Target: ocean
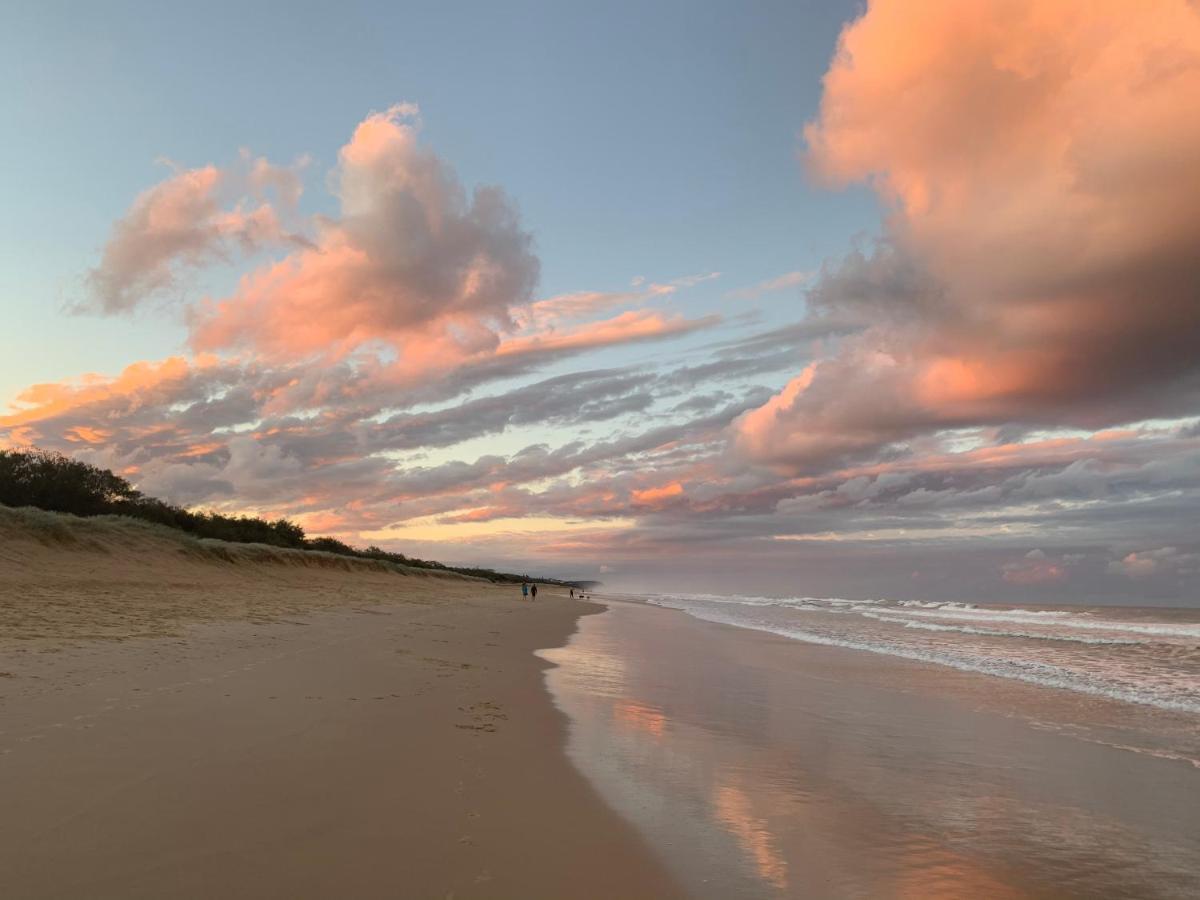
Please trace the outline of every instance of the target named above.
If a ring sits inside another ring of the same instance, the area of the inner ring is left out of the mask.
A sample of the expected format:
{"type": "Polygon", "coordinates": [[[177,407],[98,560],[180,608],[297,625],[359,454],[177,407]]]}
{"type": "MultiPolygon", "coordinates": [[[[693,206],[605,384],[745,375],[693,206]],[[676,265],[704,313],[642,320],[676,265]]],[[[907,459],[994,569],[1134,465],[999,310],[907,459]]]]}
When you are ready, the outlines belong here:
{"type": "Polygon", "coordinates": [[[585,617],[567,647],[546,652],[550,692],[570,721],[570,757],[608,802],[637,827],[695,897],[1143,898],[1200,896],[1200,611],[1140,608],[1004,606],[902,601],[655,594],[605,597],[606,613],[585,617]]]}
{"type": "Polygon", "coordinates": [[[1000,678],[1014,679],[1052,688],[1081,692],[1166,710],[1200,714],[1200,610],[1139,607],[1015,607],[946,602],[751,597],[684,594],[641,597],[653,605],[677,609],[707,621],[770,632],[790,639],[910,659],[1000,678]]]}

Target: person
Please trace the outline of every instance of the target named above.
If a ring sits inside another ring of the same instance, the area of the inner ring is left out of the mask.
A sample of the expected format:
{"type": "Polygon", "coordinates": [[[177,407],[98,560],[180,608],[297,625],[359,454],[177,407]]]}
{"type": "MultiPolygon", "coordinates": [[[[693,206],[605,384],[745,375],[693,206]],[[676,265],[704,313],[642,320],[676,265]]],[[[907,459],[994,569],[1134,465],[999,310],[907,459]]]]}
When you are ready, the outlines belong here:
{"type": "Polygon", "coordinates": [[[574,598],[575,597],[574,590],[575,589],[571,588],[569,594],[570,592],[570,598],[574,598]]]}
{"type": "Polygon", "coordinates": [[[536,600],[538,589],[536,583],[531,586],[531,599],[536,600]]]}
{"type": "Polygon", "coordinates": [[[527,582],[522,582],[522,595],[524,599],[528,599],[529,596],[530,586],[527,582]]]}

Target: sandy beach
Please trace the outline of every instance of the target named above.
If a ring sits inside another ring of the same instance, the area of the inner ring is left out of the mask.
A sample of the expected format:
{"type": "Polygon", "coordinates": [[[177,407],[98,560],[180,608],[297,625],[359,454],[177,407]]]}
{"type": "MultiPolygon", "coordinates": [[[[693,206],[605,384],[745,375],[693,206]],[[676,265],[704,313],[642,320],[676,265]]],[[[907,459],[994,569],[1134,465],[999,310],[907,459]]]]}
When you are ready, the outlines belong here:
{"type": "Polygon", "coordinates": [[[428,573],[400,574],[367,564],[246,547],[205,546],[132,523],[67,519],[34,529],[21,513],[5,511],[0,559],[0,797],[0,896],[21,898],[614,897],[670,897],[677,889],[635,832],[610,810],[563,754],[564,718],[549,701],[535,649],[564,644],[580,616],[598,610],[546,587],[535,604],[521,602],[518,589],[428,573]]]}
{"type": "MultiPolygon", "coordinates": [[[[848,612],[749,604],[750,621],[776,631],[733,626],[639,601],[574,602],[547,584],[535,603],[521,600],[520,589],[450,574],[260,547],[199,542],[133,522],[70,519],[0,509],[0,896],[27,898],[621,897],[774,898],[1186,898],[1200,889],[1200,775],[1194,713],[1149,693],[1150,704],[971,670],[829,644],[814,628],[901,628],[848,612]],[[806,631],[780,626],[791,615],[806,631]]],[[[1193,652],[1190,618],[1123,612],[1118,619],[1057,613],[1017,630],[1051,629],[1054,640],[930,631],[949,648],[1032,653],[1022,642],[1050,645],[1058,663],[1122,660],[1180,659],[1193,652]],[[1128,639],[1094,643],[1119,625],[1128,639]]],[[[915,609],[910,615],[1032,617],[1026,612],[915,609]]]]}

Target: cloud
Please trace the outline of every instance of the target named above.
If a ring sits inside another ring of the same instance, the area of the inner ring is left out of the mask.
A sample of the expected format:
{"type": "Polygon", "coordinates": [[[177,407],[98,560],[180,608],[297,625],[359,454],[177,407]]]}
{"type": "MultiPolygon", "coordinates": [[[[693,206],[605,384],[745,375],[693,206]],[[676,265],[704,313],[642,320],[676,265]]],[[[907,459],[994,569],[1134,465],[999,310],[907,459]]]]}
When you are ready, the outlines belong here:
{"type": "Polygon", "coordinates": [[[668,484],[632,491],[631,497],[634,504],[640,506],[658,506],[681,497],[685,491],[683,486],[680,482],[676,481],[668,484]]]}
{"type": "Polygon", "coordinates": [[[1159,548],[1130,552],[1118,560],[1111,561],[1108,566],[1109,572],[1137,579],[1167,573],[1194,575],[1200,570],[1200,554],[1196,553],[1182,552],[1173,545],[1159,548]]]}
{"type": "Polygon", "coordinates": [[[720,322],[720,315],[711,315],[696,319],[688,319],[681,315],[667,315],[651,310],[638,310],[623,313],[610,319],[590,323],[574,328],[514,337],[501,343],[496,349],[497,356],[520,355],[589,349],[612,344],[654,340],[688,333],[713,326],[720,322]]]}
{"type": "Polygon", "coordinates": [[[753,459],[805,471],[890,450],[925,433],[977,424],[1072,424],[1087,428],[1193,411],[1200,397],[1200,264],[1194,250],[1200,235],[1200,12],[1182,0],[1147,7],[1119,2],[1077,5],[1025,2],[986,5],[877,0],[844,31],[825,81],[820,115],[805,128],[807,164],[818,177],[836,186],[866,180],[890,210],[881,244],[824,270],[808,295],[817,314],[851,314],[869,322],[865,332],[804,371],[762,410],[746,417],[736,434],[740,448],[753,459]]]}
{"type": "Polygon", "coordinates": [[[730,291],[725,295],[728,299],[743,300],[753,300],[765,294],[777,292],[793,288],[797,288],[811,280],[814,273],[802,271],[792,271],[776,277],[747,287],[730,291]]]}
{"type": "Polygon", "coordinates": [[[593,370],[557,376],[500,394],[471,400],[431,412],[395,414],[364,429],[364,450],[369,452],[448,446],[508,429],[542,425],[574,427],[583,423],[607,421],[628,413],[645,411],[655,400],[648,389],[653,380],[649,374],[623,370],[593,370]]]}
{"type": "MultiPolygon", "coordinates": [[[[602,559],[633,578],[661,559],[697,589],[770,585],[773,590],[1010,599],[1016,589],[1037,597],[1127,597],[1133,577],[1143,598],[1185,596],[1197,573],[1200,548],[1183,539],[1200,509],[1200,434],[1194,421],[1146,422],[1148,416],[1190,408],[1187,370],[1173,364],[1175,343],[1191,340],[1187,317],[1168,317],[1180,334],[1134,346],[1138,314],[1160,317],[1190,284],[1189,263],[1161,241],[1178,281],[1119,310],[1114,297],[1146,269],[1145,255],[1111,253],[1102,277],[1063,252],[1056,270],[1030,244],[1049,225],[1005,210],[1011,229],[983,220],[972,192],[990,190],[934,143],[908,134],[896,150],[905,161],[924,156],[929,185],[955,184],[953,195],[919,204],[888,180],[887,134],[876,136],[876,167],[823,168],[843,158],[810,134],[814,166],[828,179],[869,179],[890,206],[882,240],[855,250],[805,281],[805,318],[622,367],[563,372],[562,362],[607,347],[689,336],[722,320],[681,316],[668,301],[716,273],[534,299],[538,260],[512,203],[495,189],[470,192],[422,140],[414,106],[368,116],[342,151],[331,181],[342,207],[336,217],[315,219],[313,239],[249,273],[237,289],[192,311],[192,355],[132,365],[113,378],[96,375],[28,388],[0,423],[0,442],[42,444],[121,471],[145,491],[182,503],[296,518],[312,531],[446,559],[514,565],[527,545],[568,567],[602,559]],[[951,201],[969,232],[946,235],[933,226],[951,201]]],[[[192,269],[239,255],[243,239],[230,214],[265,205],[282,220],[293,214],[300,184],[291,172],[245,156],[210,187],[191,187],[183,169],[149,206],[180,210],[189,240],[175,250],[154,228],[130,229],[129,246],[147,242],[125,282],[130,305],[178,286],[192,269]]],[[[1005,197],[1035,189],[991,159],[985,147],[978,172],[1005,197]]],[[[932,78],[910,116],[918,131],[952,87],[932,78]]],[[[824,136],[842,127],[832,111],[813,126],[824,136]]],[[[1063,149],[1086,139],[1084,125],[1071,125],[1063,149]]],[[[1080,214],[1084,243],[1106,239],[1080,214]]],[[[1119,180],[1087,188],[1104,200],[1119,180]]],[[[785,287],[793,272],[753,288],[785,287]]],[[[1080,122],[1103,118],[1085,103],[1080,122]]],[[[1153,230],[1159,210],[1137,226],[1153,230]]]]}
{"type": "Polygon", "coordinates": [[[632,285],[634,290],[613,292],[585,291],[567,293],[536,301],[514,312],[518,327],[525,329],[540,330],[551,329],[563,322],[577,321],[593,314],[628,304],[641,304],[674,294],[681,286],[686,287],[696,283],[696,279],[689,278],[679,279],[667,284],[644,284],[644,279],[635,278],[632,285]]]}
{"type": "Polygon", "coordinates": [[[98,265],[84,278],[88,296],[79,309],[109,313],[128,312],[144,301],[176,288],[181,273],[287,241],[301,241],[283,229],[276,209],[266,198],[270,190],[287,213],[294,210],[303,188],[299,176],[304,160],[290,168],[275,166],[265,159],[243,154],[239,164],[224,170],[211,165],[180,171],[139,195],[125,215],[114,224],[98,265]]]}
{"type": "Polygon", "coordinates": [[[339,357],[370,341],[380,341],[411,357],[471,353],[497,346],[498,332],[513,327],[512,308],[529,303],[540,270],[530,235],[522,229],[515,207],[499,187],[479,187],[469,195],[452,170],[420,141],[415,107],[406,103],[367,117],[341,151],[333,180],[341,205],[341,218],[321,222],[314,244],[244,278],[234,296],[204,304],[192,317],[192,346],[201,351],[249,350],[274,359],[311,355],[339,357]]]}
{"type": "Polygon", "coordinates": [[[718,279],[722,275],[717,270],[712,272],[702,273],[676,278],[670,282],[670,286],[677,287],[691,287],[706,282],[718,279]]]}
{"type": "MultiPolygon", "coordinates": [[[[669,388],[656,372],[613,370],[577,373],[518,386],[490,397],[459,399],[485,384],[527,377],[566,357],[619,344],[668,339],[717,324],[717,315],[695,319],[642,306],[717,275],[711,272],[613,294],[579,292],[533,302],[539,261],[510,201],[496,188],[467,191],[449,168],[420,141],[417,107],[405,103],[365,118],[342,150],[330,182],[342,206],[338,218],[316,218],[314,240],[293,243],[286,256],[252,271],[231,295],[201,303],[190,310],[192,356],[132,364],[116,378],[97,375],[27,388],[0,422],[0,441],[67,449],[133,478],[142,488],[179,502],[254,505],[349,529],[377,526],[400,496],[435,513],[445,504],[432,473],[415,490],[409,487],[411,471],[388,455],[421,453],[522,427],[578,427],[644,415],[669,388]],[[437,411],[409,412],[420,404],[450,403],[437,411]],[[596,314],[620,305],[634,307],[597,320],[596,314]]],[[[245,152],[230,168],[182,169],[138,198],[115,229],[92,279],[110,307],[130,308],[177,284],[183,273],[291,238],[279,225],[279,215],[294,215],[302,187],[297,166],[283,169],[245,152]],[[250,200],[259,201],[255,218],[245,211],[250,200]]],[[[626,441],[600,447],[528,448],[512,460],[509,482],[536,479],[544,461],[552,478],[639,443],[626,441]]],[[[438,469],[455,498],[487,485],[454,484],[462,465],[449,462],[438,469]]],[[[504,470],[504,463],[483,459],[470,468],[479,473],[504,470]]]]}
{"type": "Polygon", "coordinates": [[[1018,585],[1039,585],[1063,581],[1068,577],[1068,564],[1062,560],[1051,559],[1040,548],[1027,552],[1022,560],[1006,563],[1001,568],[1002,579],[1008,583],[1018,585]]]}

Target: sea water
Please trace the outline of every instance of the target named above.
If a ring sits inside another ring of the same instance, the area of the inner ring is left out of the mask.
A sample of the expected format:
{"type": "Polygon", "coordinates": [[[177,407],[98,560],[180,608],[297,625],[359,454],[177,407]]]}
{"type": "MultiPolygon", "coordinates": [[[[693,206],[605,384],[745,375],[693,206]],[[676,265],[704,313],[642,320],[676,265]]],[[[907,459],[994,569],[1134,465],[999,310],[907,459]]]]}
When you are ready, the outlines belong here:
{"type": "Polygon", "coordinates": [[[611,804],[638,827],[695,897],[1143,898],[1200,896],[1200,617],[1195,610],[1016,606],[827,598],[658,594],[610,599],[607,613],[585,617],[567,647],[544,653],[557,666],[546,673],[551,692],[570,721],[571,757],[611,804]]]}
{"type": "Polygon", "coordinates": [[[688,594],[652,594],[641,598],[654,605],[678,609],[703,620],[765,631],[800,641],[910,659],[999,678],[1012,679],[1057,689],[1086,693],[1148,707],[1200,715],[1200,610],[1159,608],[992,606],[967,603],[796,597],[782,598],[688,594]]]}

